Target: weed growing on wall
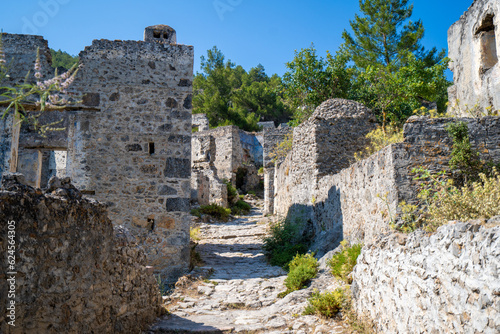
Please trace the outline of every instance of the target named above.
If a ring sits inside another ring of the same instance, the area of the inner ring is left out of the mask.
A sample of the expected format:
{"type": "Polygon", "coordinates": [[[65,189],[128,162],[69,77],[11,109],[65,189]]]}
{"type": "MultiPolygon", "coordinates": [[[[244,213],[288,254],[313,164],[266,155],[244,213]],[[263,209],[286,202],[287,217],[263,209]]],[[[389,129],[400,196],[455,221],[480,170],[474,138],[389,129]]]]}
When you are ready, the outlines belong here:
{"type": "Polygon", "coordinates": [[[356,264],[357,260],[362,248],[362,244],[357,244],[349,247],[346,241],[341,242],[342,249],[339,253],[335,254],[331,259],[327,261],[327,264],[330,268],[332,275],[337,278],[349,284],[353,283],[350,274],[356,264]]]}
{"type": "Polygon", "coordinates": [[[232,185],[231,181],[225,180],[223,180],[227,187],[227,199],[228,203],[235,203],[238,199],[238,192],[236,188],[232,185]]]}
{"type": "Polygon", "coordinates": [[[282,141],[275,146],[272,150],[269,155],[272,160],[273,163],[279,162],[285,159],[288,153],[292,150],[293,142],[293,131],[291,131],[285,135],[283,141],[282,141]]]}
{"type": "Polygon", "coordinates": [[[64,130],[56,127],[61,121],[57,121],[47,124],[41,124],[39,120],[41,115],[48,110],[59,110],[64,109],[67,105],[79,103],[67,90],[73,82],[78,70],[78,64],[74,64],[68,71],[59,76],[56,70],[55,77],[42,81],[42,71],[39,48],[37,49],[36,60],[34,66],[34,76],[37,83],[30,83],[28,80],[29,72],[24,82],[13,86],[2,86],[8,82],[10,66],[5,58],[2,41],[0,35],[0,106],[4,108],[1,112],[1,118],[5,118],[9,113],[13,113],[18,121],[30,124],[41,136],[46,136],[48,131],[64,130]]]}
{"type": "Polygon", "coordinates": [[[157,276],[157,281],[159,290],[162,296],[166,295],[169,289],[168,288],[163,282],[159,273],[157,276]]]}
{"type": "Polygon", "coordinates": [[[398,128],[394,126],[389,125],[385,127],[385,132],[382,127],[377,127],[377,129],[373,130],[366,135],[366,138],[370,140],[370,144],[361,151],[354,154],[356,161],[362,160],[377,152],[387,146],[394,143],[398,143],[403,141],[403,130],[398,128]]]}
{"type": "Polygon", "coordinates": [[[414,115],[419,116],[424,116],[432,118],[438,118],[451,117],[448,113],[444,112],[445,113],[441,113],[436,109],[429,109],[423,106],[419,108],[414,110],[413,113],[414,115]]]}
{"type": "Polygon", "coordinates": [[[454,180],[457,185],[464,185],[469,182],[477,180],[480,172],[482,173],[484,162],[480,161],[478,152],[472,148],[470,141],[467,124],[464,122],[454,122],[445,127],[453,141],[453,146],[451,154],[451,158],[449,164],[450,168],[453,172],[454,180]]]}
{"type": "Polygon", "coordinates": [[[199,241],[200,239],[200,227],[190,227],[190,240],[195,241],[199,241]]]}
{"type": "Polygon", "coordinates": [[[471,106],[467,104],[462,106],[459,99],[456,99],[451,109],[452,109],[453,113],[460,115],[469,115],[478,118],[486,116],[500,116],[500,110],[495,110],[491,105],[487,107],[482,108],[479,104],[479,102],[471,106]]]}
{"type": "Polygon", "coordinates": [[[297,254],[289,264],[289,272],[285,281],[286,291],[279,294],[278,297],[283,297],[292,292],[301,289],[305,287],[307,283],[317,275],[319,265],[317,259],[311,254],[303,254],[301,255],[297,254]]]}

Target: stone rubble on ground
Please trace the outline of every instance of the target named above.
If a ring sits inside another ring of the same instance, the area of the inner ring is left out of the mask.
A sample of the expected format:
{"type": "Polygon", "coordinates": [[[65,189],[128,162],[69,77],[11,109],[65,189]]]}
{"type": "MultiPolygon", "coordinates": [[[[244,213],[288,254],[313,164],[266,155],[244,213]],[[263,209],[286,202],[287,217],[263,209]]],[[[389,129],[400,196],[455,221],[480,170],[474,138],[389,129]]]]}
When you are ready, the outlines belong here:
{"type": "Polygon", "coordinates": [[[191,273],[191,277],[196,277],[199,272],[212,273],[206,280],[199,279],[187,285],[182,279],[170,296],[163,296],[170,314],[161,319],[150,328],[149,333],[249,333],[288,333],[293,334],[326,333],[345,333],[346,329],[340,319],[323,319],[310,315],[301,315],[307,304],[307,300],[315,289],[322,291],[333,291],[339,285],[325,267],[321,268],[317,278],[313,280],[308,288],[291,293],[283,298],[278,298],[278,293],[285,291],[284,282],[287,273],[280,267],[272,266],[267,263],[262,249],[264,236],[268,233],[268,224],[261,212],[263,203],[259,202],[259,207],[253,209],[249,216],[239,217],[227,223],[200,224],[201,240],[196,248],[204,262],[204,267],[198,268],[191,273]]]}

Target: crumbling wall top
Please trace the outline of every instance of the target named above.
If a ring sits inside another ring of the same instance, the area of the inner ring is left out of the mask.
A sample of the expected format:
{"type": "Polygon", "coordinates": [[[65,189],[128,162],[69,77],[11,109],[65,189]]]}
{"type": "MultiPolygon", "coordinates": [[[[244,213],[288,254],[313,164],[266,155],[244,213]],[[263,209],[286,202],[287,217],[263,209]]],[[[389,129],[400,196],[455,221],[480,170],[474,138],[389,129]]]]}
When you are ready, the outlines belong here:
{"type": "Polygon", "coordinates": [[[171,27],[167,25],[156,25],[150,26],[145,28],[144,35],[144,42],[153,42],[165,44],[177,44],[176,37],[176,31],[171,27]]]}
{"type": "Polygon", "coordinates": [[[360,103],[355,101],[343,99],[331,99],[324,102],[319,106],[318,106],[309,120],[322,119],[324,120],[338,118],[374,118],[371,110],[360,103]]]}

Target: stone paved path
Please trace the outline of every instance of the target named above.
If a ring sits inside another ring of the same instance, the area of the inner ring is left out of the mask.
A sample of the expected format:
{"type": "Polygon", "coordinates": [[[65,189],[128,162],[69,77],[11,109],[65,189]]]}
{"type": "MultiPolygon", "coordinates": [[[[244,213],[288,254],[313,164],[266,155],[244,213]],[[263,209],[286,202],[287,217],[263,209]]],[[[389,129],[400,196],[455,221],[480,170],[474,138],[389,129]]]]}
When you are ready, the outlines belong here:
{"type": "Polygon", "coordinates": [[[319,319],[315,316],[302,316],[301,314],[313,289],[333,291],[338,285],[326,269],[322,269],[309,288],[294,292],[281,299],[277,297],[278,293],[284,291],[284,281],[286,274],[280,267],[270,266],[266,261],[262,251],[262,239],[268,231],[268,225],[260,210],[261,203],[257,202],[249,216],[241,217],[227,223],[201,224],[201,240],[196,249],[200,254],[205,266],[197,271],[213,271],[209,279],[186,283],[186,287],[178,283],[175,292],[166,299],[167,307],[171,313],[152,326],[149,333],[292,333],[300,334],[313,333],[344,333],[344,327],[335,321],[319,319]]]}

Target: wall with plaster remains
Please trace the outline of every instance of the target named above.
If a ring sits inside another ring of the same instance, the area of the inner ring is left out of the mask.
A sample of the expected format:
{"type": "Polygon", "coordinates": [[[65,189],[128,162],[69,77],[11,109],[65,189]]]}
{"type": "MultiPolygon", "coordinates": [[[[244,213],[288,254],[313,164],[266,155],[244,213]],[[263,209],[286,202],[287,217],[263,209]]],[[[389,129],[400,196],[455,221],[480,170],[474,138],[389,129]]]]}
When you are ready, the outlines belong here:
{"type": "MultiPolygon", "coordinates": [[[[484,113],[486,107],[491,107],[495,110],[500,110],[500,65],[498,61],[500,54],[500,2],[496,0],[475,0],[468,10],[448,30],[448,45],[449,51],[448,56],[451,60],[449,67],[453,71],[454,85],[449,88],[449,111],[453,114],[460,116],[471,116],[471,111],[476,104],[480,111],[484,113]]],[[[473,116],[477,112],[472,110],[473,116]]]]}

